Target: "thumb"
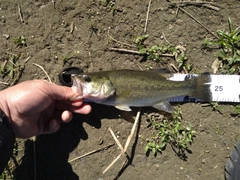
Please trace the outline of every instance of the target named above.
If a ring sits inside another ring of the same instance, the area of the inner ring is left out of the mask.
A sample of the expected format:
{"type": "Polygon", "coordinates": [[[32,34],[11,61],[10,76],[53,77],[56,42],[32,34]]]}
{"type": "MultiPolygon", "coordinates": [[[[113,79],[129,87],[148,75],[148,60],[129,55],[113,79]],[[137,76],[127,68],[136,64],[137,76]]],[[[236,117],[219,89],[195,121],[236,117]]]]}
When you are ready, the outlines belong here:
{"type": "Polygon", "coordinates": [[[71,88],[66,86],[62,86],[52,83],[49,82],[48,88],[50,93],[51,94],[49,94],[52,99],[59,100],[69,100],[71,98],[75,97],[77,95],[71,88]]]}

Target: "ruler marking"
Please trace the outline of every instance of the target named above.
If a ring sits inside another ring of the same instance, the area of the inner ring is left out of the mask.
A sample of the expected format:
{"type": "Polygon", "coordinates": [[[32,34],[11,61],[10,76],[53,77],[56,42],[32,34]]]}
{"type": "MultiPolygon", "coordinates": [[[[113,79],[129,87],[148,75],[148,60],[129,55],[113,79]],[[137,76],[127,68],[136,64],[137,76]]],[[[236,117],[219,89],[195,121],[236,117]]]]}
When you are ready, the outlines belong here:
{"type": "MultiPolygon", "coordinates": [[[[240,102],[240,76],[238,75],[210,75],[211,79],[210,85],[210,89],[212,93],[212,101],[221,102],[240,102]]],[[[197,74],[188,74],[190,75],[182,74],[173,74],[173,76],[168,80],[177,81],[183,81],[188,77],[193,78],[191,77],[198,76],[197,74]]],[[[170,98],[169,101],[172,102],[185,102],[190,101],[190,102],[194,101],[198,102],[200,101],[199,99],[182,97],[177,97],[173,98],[170,98]]]]}

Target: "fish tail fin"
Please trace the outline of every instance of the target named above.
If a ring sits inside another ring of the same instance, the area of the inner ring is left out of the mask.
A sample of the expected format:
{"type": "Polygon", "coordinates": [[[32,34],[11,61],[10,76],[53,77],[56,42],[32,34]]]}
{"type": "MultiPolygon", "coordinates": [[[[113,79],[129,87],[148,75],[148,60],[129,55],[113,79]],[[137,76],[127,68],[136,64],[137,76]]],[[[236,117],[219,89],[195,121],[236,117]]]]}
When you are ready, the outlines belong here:
{"type": "Polygon", "coordinates": [[[212,101],[212,93],[210,88],[211,84],[211,77],[209,73],[204,73],[199,75],[193,79],[193,84],[195,88],[194,87],[195,91],[192,94],[193,97],[199,99],[203,101],[212,101]]]}

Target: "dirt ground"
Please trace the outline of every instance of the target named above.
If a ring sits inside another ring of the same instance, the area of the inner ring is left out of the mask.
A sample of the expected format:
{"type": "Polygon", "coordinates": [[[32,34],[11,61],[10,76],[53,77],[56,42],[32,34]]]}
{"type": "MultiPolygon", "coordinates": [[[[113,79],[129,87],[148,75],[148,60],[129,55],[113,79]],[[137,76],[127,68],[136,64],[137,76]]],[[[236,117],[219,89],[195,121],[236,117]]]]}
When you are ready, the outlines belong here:
{"type": "MultiPolygon", "coordinates": [[[[147,143],[144,139],[149,138],[151,134],[146,126],[146,114],[155,109],[142,108],[142,115],[137,137],[127,150],[131,157],[130,163],[119,173],[125,158],[122,158],[103,175],[103,170],[117,157],[120,152],[117,144],[93,154],[68,163],[69,160],[107,145],[115,143],[108,130],[111,127],[121,143],[124,145],[132,127],[132,122],[126,121],[126,116],[136,116],[137,109],[128,114],[120,112],[113,107],[92,104],[93,110],[88,116],[76,115],[71,123],[62,125],[60,130],[56,133],[51,135],[42,135],[38,137],[35,144],[36,150],[36,175],[34,171],[33,141],[29,139],[25,141],[18,139],[18,165],[14,171],[16,179],[34,179],[34,173],[37,180],[50,179],[112,180],[118,175],[118,179],[163,179],[167,180],[180,179],[198,180],[203,179],[224,179],[224,167],[231,150],[240,138],[240,122],[238,117],[231,116],[234,104],[220,104],[221,112],[215,111],[210,106],[206,107],[198,103],[180,104],[183,112],[183,120],[192,124],[194,129],[197,133],[193,143],[189,148],[192,152],[187,154],[186,162],[177,157],[170,147],[155,157],[151,154],[147,157],[143,150],[147,143]]],[[[64,68],[72,66],[81,67],[84,71],[89,72],[104,70],[125,69],[144,69],[148,66],[155,68],[162,68],[168,65],[150,60],[146,61],[142,56],[111,51],[107,50],[112,47],[134,49],[110,40],[110,36],[119,41],[134,45],[133,40],[138,36],[143,34],[149,1],[136,0],[132,1],[126,0],[119,1],[89,0],[73,0],[69,1],[59,0],[54,1],[46,0],[0,0],[0,56],[1,64],[12,55],[18,57],[17,63],[22,64],[27,59],[24,70],[19,82],[34,79],[47,79],[43,71],[32,63],[37,63],[43,67],[49,75],[52,81],[58,83],[57,75],[64,68]],[[19,47],[14,42],[15,37],[25,36],[27,46],[19,47]],[[115,7],[114,13],[110,7],[115,7]]],[[[215,37],[180,9],[176,15],[177,7],[170,7],[170,1],[162,0],[152,0],[149,15],[147,30],[149,37],[146,41],[147,45],[151,46],[168,42],[175,46],[180,45],[185,47],[188,60],[193,66],[193,73],[212,72],[211,66],[216,57],[216,51],[204,51],[202,47],[203,39],[215,37]]],[[[228,30],[228,17],[230,17],[235,28],[239,26],[240,18],[239,14],[240,6],[239,0],[220,0],[207,2],[215,2],[220,10],[214,10],[205,6],[197,6],[197,2],[182,8],[203,24],[212,32],[223,29],[228,30]]],[[[1,89],[8,87],[2,84],[1,89]]],[[[7,77],[1,80],[6,81],[7,77]]]]}

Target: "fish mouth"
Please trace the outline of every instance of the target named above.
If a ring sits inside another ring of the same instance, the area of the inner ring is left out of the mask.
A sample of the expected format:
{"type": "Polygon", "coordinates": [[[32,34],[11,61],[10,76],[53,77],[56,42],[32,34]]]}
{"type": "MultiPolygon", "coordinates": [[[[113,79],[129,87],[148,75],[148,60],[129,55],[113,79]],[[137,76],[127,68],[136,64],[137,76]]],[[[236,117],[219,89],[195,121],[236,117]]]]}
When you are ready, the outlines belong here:
{"type": "Polygon", "coordinates": [[[84,95],[83,92],[82,84],[78,77],[77,78],[77,74],[72,74],[71,77],[72,82],[72,86],[71,88],[74,92],[78,94],[78,95],[75,96],[70,99],[71,100],[75,100],[82,99],[84,95]]]}

